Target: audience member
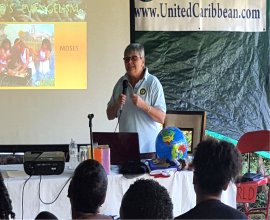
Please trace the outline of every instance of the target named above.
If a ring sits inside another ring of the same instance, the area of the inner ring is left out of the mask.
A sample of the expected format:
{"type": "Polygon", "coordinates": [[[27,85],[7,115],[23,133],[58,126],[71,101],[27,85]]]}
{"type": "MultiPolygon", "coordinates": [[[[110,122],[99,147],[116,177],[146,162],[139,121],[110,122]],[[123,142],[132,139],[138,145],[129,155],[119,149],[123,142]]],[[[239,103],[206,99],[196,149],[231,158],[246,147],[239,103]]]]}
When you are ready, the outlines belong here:
{"type": "Polygon", "coordinates": [[[193,162],[194,170],[193,182],[196,195],[196,205],[194,208],[180,216],[176,217],[176,219],[247,219],[247,217],[241,212],[221,202],[221,198],[222,190],[226,190],[230,182],[235,180],[241,169],[241,156],[238,150],[230,143],[223,141],[219,141],[211,138],[199,143],[195,153],[193,162]]]}
{"type": "Polygon", "coordinates": [[[15,214],[12,210],[12,203],[7,190],[6,186],[5,186],[3,178],[1,172],[0,173],[0,219],[7,219],[11,218],[13,219],[15,218],[15,214]]]}
{"type": "Polygon", "coordinates": [[[120,218],[123,219],[173,219],[173,205],[170,197],[167,190],[157,182],[153,180],[149,179],[140,179],[130,186],[126,193],[124,194],[121,205],[120,210],[120,218]]]}
{"type": "Polygon", "coordinates": [[[57,220],[58,219],[55,215],[51,213],[46,211],[44,211],[40,212],[36,217],[35,220],[44,219],[57,220]]]}
{"type": "Polygon", "coordinates": [[[102,165],[98,162],[94,160],[90,159],[84,161],[78,165],[74,172],[74,174],[70,183],[68,191],[68,196],[70,200],[72,211],[72,219],[113,219],[110,217],[105,215],[99,214],[99,207],[104,203],[106,195],[108,181],[106,173],[102,165]]]}

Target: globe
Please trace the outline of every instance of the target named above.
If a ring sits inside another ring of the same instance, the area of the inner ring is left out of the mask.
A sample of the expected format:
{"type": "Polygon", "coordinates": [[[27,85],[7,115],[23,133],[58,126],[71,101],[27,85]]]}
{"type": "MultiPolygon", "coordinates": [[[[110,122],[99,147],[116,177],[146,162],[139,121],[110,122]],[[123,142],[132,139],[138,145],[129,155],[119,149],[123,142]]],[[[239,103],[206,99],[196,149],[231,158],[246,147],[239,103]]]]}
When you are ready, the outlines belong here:
{"type": "Polygon", "coordinates": [[[163,159],[174,160],[184,159],[187,155],[188,146],[186,138],[182,131],[179,128],[175,127],[167,127],[162,130],[159,133],[156,139],[156,152],[158,157],[163,159]]]}

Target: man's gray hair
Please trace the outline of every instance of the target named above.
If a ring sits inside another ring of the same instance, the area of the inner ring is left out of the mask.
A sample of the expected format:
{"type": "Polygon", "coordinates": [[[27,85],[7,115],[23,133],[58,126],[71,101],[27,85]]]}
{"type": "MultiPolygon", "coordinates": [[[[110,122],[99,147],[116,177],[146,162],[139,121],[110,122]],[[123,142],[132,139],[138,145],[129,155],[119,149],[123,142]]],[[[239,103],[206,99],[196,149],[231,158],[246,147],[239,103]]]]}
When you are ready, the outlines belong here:
{"type": "Polygon", "coordinates": [[[126,48],[124,52],[124,56],[126,56],[130,53],[135,51],[135,52],[139,53],[140,57],[143,58],[144,58],[145,55],[144,46],[138,43],[133,43],[129,44],[126,48]]]}

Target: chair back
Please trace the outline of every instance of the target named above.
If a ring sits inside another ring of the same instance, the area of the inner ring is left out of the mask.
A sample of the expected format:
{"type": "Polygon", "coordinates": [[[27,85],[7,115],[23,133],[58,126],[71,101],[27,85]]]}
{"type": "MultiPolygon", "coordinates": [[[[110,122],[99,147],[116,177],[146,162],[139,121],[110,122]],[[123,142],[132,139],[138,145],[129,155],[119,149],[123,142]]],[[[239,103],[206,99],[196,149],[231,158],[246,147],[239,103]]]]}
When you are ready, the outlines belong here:
{"type": "Polygon", "coordinates": [[[269,219],[270,201],[270,190],[268,191],[268,195],[265,195],[267,199],[266,198],[266,203],[265,207],[258,207],[260,208],[250,206],[249,203],[255,203],[257,198],[257,192],[259,186],[265,187],[270,181],[270,176],[263,177],[263,172],[261,176],[257,173],[250,173],[250,153],[258,151],[270,151],[270,130],[261,130],[255,131],[248,132],[241,136],[238,142],[237,147],[242,154],[247,153],[248,155],[248,172],[241,178],[248,181],[246,182],[241,182],[236,184],[237,188],[237,196],[236,201],[239,203],[243,203],[244,207],[244,211],[247,216],[255,214],[264,214],[265,219],[269,219]],[[261,178],[255,179],[256,175],[261,178]]]}
{"type": "Polygon", "coordinates": [[[241,136],[238,142],[237,147],[239,151],[243,154],[245,153],[249,153],[257,151],[270,151],[270,130],[260,130],[258,131],[254,131],[248,132],[241,136]]]}

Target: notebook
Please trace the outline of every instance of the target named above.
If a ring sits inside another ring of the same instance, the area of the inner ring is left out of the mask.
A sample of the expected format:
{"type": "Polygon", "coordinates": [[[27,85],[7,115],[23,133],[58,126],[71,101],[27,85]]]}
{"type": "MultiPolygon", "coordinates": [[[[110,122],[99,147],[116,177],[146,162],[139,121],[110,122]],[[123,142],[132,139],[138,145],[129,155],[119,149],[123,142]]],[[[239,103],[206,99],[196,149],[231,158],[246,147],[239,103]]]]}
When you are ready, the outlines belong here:
{"type": "Polygon", "coordinates": [[[120,165],[126,163],[124,162],[133,161],[140,161],[140,157],[139,142],[138,133],[121,132],[117,133],[111,132],[93,132],[93,144],[98,143],[98,145],[109,145],[110,149],[111,164],[114,165],[120,165]]]}

